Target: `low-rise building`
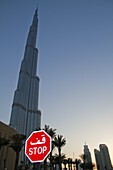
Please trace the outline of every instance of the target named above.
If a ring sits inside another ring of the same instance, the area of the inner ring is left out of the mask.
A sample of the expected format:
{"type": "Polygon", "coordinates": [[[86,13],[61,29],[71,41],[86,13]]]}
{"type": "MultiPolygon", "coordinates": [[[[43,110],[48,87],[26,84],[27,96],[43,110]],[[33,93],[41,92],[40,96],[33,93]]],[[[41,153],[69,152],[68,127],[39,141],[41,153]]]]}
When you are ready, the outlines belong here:
{"type": "MultiPolygon", "coordinates": [[[[6,145],[7,146],[2,146],[0,150],[0,170],[4,170],[6,168],[8,170],[14,170],[15,161],[16,155],[12,148],[10,148],[10,147],[6,145]]],[[[9,138],[15,134],[19,133],[18,132],[9,126],[4,123],[0,121],[0,137],[3,138],[9,139],[9,138]]]]}

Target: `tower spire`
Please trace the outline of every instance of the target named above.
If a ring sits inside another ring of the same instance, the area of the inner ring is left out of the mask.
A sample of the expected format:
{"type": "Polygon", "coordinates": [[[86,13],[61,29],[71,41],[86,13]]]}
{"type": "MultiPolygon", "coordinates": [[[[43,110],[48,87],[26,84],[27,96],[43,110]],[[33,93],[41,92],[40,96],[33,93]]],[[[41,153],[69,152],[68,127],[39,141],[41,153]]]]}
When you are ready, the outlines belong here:
{"type": "MultiPolygon", "coordinates": [[[[36,74],[37,64],[38,51],[36,48],[36,41],[38,25],[38,19],[37,15],[38,9],[36,9],[33,17],[33,21],[30,27],[30,29],[28,35],[25,49],[24,58],[22,61],[20,70],[17,88],[15,92],[12,107],[12,109],[10,121],[10,126],[19,132],[19,133],[24,134],[28,137],[32,131],[37,129],[40,127],[41,117],[41,113],[38,109],[38,103],[39,83],[39,79],[36,74]]],[[[20,158],[22,162],[24,157],[24,151],[20,158]]]]}
{"type": "MultiPolygon", "coordinates": [[[[26,47],[28,46],[32,46],[34,49],[36,45],[37,32],[38,26],[38,19],[37,8],[35,11],[35,14],[34,14],[32,23],[30,27],[29,33],[27,38],[26,47]]],[[[26,48],[25,51],[26,53],[26,48]]]]}
{"type": "Polygon", "coordinates": [[[37,12],[38,15],[38,2],[37,5],[35,12],[37,12]]]}

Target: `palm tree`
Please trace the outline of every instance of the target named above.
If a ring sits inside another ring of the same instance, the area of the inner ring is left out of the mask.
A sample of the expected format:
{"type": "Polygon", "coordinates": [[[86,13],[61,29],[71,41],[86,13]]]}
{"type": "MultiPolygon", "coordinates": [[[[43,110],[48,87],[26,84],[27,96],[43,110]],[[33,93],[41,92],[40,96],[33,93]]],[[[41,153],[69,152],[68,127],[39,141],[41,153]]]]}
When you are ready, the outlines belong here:
{"type": "Polygon", "coordinates": [[[81,154],[80,157],[81,158],[83,163],[80,164],[80,167],[84,170],[86,169],[85,162],[86,155],[85,154],[81,154]]]}
{"type": "MultiPolygon", "coordinates": [[[[53,140],[56,135],[56,129],[53,129],[48,126],[50,125],[45,125],[44,129],[42,130],[44,130],[50,135],[52,139],[53,140]]],[[[52,140],[52,150],[50,153],[50,170],[52,170],[52,152],[54,148],[54,145],[52,140]]],[[[44,164],[44,169],[46,169],[47,163],[47,159],[45,159],[44,164]]]]}
{"type": "Polygon", "coordinates": [[[36,131],[40,131],[42,129],[39,127],[34,130],[36,131]]]}
{"type": "Polygon", "coordinates": [[[54,156],[52,154],[55,147],[54,143],[53,145],[53,140],[52,143],[52,147],[51,151],[49,155],[50,165],[50,170],[54,169],[53,168],[53,163],[54,159],[53,161],[54,156]]]}
{"type": "Polygon", "coordinates": [[[80,156],[83,162],[84,163],[81,163],[80,167],[84,170],[88,170],[86,169],[91,170],[92,170],[95,165],[94,164],[90,162],[91,163],[85,163],[85,158],[88,157],[84,154],[81,154],[80,156]]]}
{"type": "MultiPolygon", "coordinates": [[[[0,151],[2,147],[8,145],[10,140],[11,139],[7,139],[3,137],[0,137],[0,151]]],[[[1,161],[1,157],[0,159],[1,161]]]]}
{"type": "Polygon", "coordinates": [[[79,166],[82,166],[80,167],[84,169],[82,170],[92,170],[94,166],[92,163],[84,163],[86,164],[83,163],[79,166]]]}
{"type": "Polygon", "coordinates": [[[64,169],[66,170],[67,169],[66,166],[68,162],[68,160],[66,159],[64,159],[63,162],[65,168],[64,169]]]}
{"type": "Polygon", "coordinates": [[[86,169],[93,170],[93,167],[96,166],[92,163],[87,163],[86,165],[86,169]]]}
{"type": "Polygon", "coordinates": [[[10,138],[11,140],[9,146],[10,147],[16,152],[16,155],[15,166],[14,170],[17,170],[19,157],[19,152],[21,151],[23,144],[24,146],[23,141],[26,137],[25,135],[21,134],[16,134],[11,137],[10,138]]]}
{"type": "Polygon", "coordinates": [[[0,137],[0,151],[2,147],[9,144],[10,139],[7,139],[3,137],[4,138],[0,137]]]}
{"type": "Polygon", "coordinates": [[[85,162],[85,158],[86,158],[85,154],[80,154],[82,155],[79,155],[83,162],[85,162]]]}
{"type": "MultiPolygon", "coordinates": [[[[59,155],[58,154],[54,154],[56,155],[52,156],[54,160],[53,162],[55,166],[55,170],[56,169],[56,165],[59,164],[59,155]]],[[[64,153],[62,154],[61,155],[61,159],[60,157],[61,163],[63,163],[65,166],[66,162],[65,163],[66,159],[65,160],[66,157],[64,153]]],[[[53,168],[54,170],[54,167],[53,168]]],[[[60,168],[60,170],[61,170],[61,169],[60,168]]]]}
{"type": "Polygon", "coordinates": [[[48,158],[50,162],[51,166],[50,164],[50,169],[54,170],[52,169],[54,169],[55,161],[55,156],[52,155],[50,158],[50,153],[48,157],[48,158]],[[51,160],[50,161],[50,159],[51,159],[51,160]]]}
{"type": "Polygon", "coordinates": [[[68,164],[69,170],[72,170],[72,165],[73,161],[72,163],[72,158],[68,158],[68,164]]]}
{"type": "Polygon", "coordinates": [[[76,170],[78,170],[78,166],[80,162],[80,160],[76,159],[75,158],[76,170]]]}
{"type": "Polygon", "coordinates": [[[66,143],[66,139],[62,137],[64,136],[61,135],[57,135],[59,136],[55,137],[53,142],[56,147],[57,147],[59,155],[59,169],[61,170],[61,149],[66,143]]]}

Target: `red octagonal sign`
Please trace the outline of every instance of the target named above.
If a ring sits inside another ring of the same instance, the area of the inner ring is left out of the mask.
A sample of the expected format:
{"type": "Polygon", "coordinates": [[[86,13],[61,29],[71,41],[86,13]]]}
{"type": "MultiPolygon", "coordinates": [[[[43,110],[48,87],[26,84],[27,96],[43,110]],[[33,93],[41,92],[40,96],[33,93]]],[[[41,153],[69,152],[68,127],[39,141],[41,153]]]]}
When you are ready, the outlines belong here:
{"type": "Polygon", "coordinates": [[[32,163],[37,162],[41,162],[45,160],[45,159],[51,151],[51,137],[43,130],[39,130],[41,131],[35,131],[30,135],[26,141],[25,146],[25,153],[28,158],[32,163]]]}

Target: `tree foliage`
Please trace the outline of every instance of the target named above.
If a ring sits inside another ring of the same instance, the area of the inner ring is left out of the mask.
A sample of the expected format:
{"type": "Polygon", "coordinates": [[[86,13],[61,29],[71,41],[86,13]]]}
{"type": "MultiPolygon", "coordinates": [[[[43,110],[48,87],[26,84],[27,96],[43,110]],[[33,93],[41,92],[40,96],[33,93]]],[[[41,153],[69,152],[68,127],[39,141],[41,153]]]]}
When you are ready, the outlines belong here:
{"type": "Polygon", "coordinates": [[[0,137],[0,149],[4,146],[9,144],[10,140],[11,139],[7,139],[3,137],[0,137]]]}

